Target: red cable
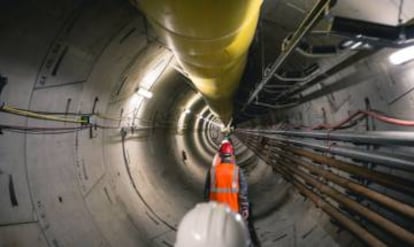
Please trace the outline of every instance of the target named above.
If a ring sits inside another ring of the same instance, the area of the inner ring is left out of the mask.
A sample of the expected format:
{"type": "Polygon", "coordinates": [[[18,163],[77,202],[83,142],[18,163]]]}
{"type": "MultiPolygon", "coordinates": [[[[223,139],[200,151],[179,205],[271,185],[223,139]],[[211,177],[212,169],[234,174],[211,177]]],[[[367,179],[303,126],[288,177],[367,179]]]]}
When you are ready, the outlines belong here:
{"type": "Polygon", "coordinates": [[[373,111],[360,111],[363,112],[365,114],[370,116],[376,119],[387,123],[403,126],[413,127],[414,125],[414,121],[406,120],[399,119],[390,117],[373,111]]]}
{"type": "Polygon", "coordinates": [[[383,122],[396,125],[410,127],[414,127],[414,121],[406,120],[399,119],[387,116],[374,111],[358,110],[358,111],[348,117],[344,120],[339,123],[334,125],[330,125],[324,124],[316,126],[310,129],[310,130],[321,129],[336,129],[341,127],[355,118],[360,115],[368,116],[373,117],[373,118],[383,122]]]}
{"type": "Polygon", "coordinates": [[[309,128],[309,130],[322,129],[335,129],[340,127],[344,125],[349,122],[356,117],[361,114],[361,111],[358,111],[353,114],[349,116],[345,119],[338,123],[333,125],[327,124],[322,124],[309,128]]]}

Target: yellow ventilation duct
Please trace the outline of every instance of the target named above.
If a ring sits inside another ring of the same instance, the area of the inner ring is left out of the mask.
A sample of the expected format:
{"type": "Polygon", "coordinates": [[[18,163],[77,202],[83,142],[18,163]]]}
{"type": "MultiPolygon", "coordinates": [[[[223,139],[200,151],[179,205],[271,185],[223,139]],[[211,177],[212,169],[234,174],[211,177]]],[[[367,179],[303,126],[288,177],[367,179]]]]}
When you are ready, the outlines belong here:
{"type": "Polygon", "coordinates": [[[231,121],[233,109],[233,96],[239,84],[246,62],[248,48],[254,35],[259,15],[262,0],[138,0],[138,6],[145,14],[155,30],[173,51],[178,61],[206,101],[212,111],[218,115],[225,125],[231,121]]]}

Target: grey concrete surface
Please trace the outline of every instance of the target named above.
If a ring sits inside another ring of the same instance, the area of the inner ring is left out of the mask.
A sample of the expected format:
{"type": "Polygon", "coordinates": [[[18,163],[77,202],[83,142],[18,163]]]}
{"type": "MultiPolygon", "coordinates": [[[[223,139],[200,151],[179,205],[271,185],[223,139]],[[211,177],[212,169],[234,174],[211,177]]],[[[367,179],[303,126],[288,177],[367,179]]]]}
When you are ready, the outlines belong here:
{"type": "MultiPolygon", "coordinates": [[[[175,62],[171,52],[155,40],[153,35],[147,35],[148,28],[141,14],[126,1],[116,0],[90,1],[73,0],[13,1],[7,0],[0,3],[0,73],[8,78],[8,83],[0,95],[0,103],[38,111],[69,112],[88,114],[93,111],[108,118],[94,118],[98,124],[113,127],[105,129],[84,129],[72,133],[39,135],[5,132],[0,137],[0,246],[173,246],[178,223],[183,215],[201,200],[205,175],[221,137],[216,135],[214,124],[198,118],[199,113],[214,122],[202,99],[172,66],[175,62]],[[167,63],[161,75],[150,88],[154,96],[149,99],[136,95],[136,89],[146,83],[146,77],[163,58],[167,63]],[[11,199],[10,186],[12,186],[17,200],[17,206],[11,199]],[[191,114],[183,113],[190,107],[191,114]]],[[[285,181],[241,143],[234,138],[239,163],[248,176],[249,190],[258,234],[264,246],[362,246],[360,242],[347,232],[330,223],[329,218],[300,195],[285,181]]],[[[385,58],[391,51],[383,50],[365,62],[355,65],[345,79],[366,78],[361,83],[310,101],[284,114],[293,119],[297,117],[309,124],[321,122],[320,107],[325,106],[329,120],[334,120],[364,105],[364,98],[369,97],[372,106],[403,118],[413,118],[413,63],[396,68],[388,65],[385,58]],[[375,75],[365,75],[366,71],[375,71],[375,75]]],[[[16,116],[0,112],[0,123],[26,126],[79,126],[71,123],[59,123],[16,116]]],[[[341,82],[334,78],[331,83],[341,82]]]]}

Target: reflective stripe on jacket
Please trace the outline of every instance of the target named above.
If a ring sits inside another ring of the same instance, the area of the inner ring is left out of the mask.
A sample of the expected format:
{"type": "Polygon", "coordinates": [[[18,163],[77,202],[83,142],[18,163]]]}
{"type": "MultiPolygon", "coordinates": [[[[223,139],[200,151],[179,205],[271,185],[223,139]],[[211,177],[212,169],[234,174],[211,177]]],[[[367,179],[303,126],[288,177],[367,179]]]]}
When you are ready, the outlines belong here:
{"type": "Polygon", "coordinates": [[[239,194],[240,190],[239,181],[239,167],[234,164],[230,163],[221,163],[211,168],[210,173],[209,200],[215,201],[227,204],[233,211],[238,213],[240,209],[239,200],[239,194]]]}

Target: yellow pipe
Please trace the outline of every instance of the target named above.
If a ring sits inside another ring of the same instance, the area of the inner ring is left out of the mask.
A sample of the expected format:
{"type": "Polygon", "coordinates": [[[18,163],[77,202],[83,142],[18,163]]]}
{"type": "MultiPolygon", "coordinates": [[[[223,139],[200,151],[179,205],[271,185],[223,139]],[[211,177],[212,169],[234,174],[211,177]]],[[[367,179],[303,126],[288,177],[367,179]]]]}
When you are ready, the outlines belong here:
{"type": "Polygon", "coordinates": [[[212,111],[220,117],[224,124],[228,124],[231,120],[233,108],[233,98],[235,91],[238,87],[247,60],[247,52],[253,38],[259,16],[262,0],[137,0],[138,6],[144,13],[156,31],[172,50],[178,61],[202,95],[212,111]]]}

